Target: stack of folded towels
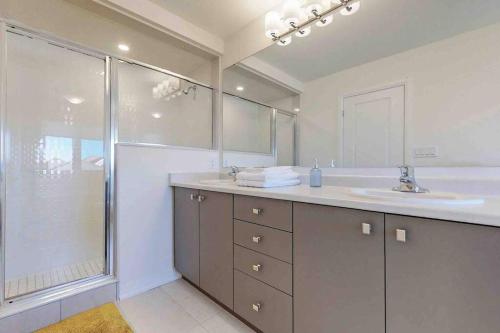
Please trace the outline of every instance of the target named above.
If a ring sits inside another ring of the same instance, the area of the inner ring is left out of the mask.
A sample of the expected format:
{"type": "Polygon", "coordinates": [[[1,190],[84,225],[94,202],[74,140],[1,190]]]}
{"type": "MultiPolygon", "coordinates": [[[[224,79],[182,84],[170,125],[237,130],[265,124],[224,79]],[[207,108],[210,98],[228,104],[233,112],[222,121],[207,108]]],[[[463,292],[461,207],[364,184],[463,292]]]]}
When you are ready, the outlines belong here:
{"type": "Polygon", "coordinates": [[[299,185],[301,183],[298,173],[294,172],[291,166],[282,166],[278,167],[258,168],[248,168],[243,171],[238,173],[236,177],[236,184],[240,186],[265,188],[274,187],[279,187],[299,185]]]}

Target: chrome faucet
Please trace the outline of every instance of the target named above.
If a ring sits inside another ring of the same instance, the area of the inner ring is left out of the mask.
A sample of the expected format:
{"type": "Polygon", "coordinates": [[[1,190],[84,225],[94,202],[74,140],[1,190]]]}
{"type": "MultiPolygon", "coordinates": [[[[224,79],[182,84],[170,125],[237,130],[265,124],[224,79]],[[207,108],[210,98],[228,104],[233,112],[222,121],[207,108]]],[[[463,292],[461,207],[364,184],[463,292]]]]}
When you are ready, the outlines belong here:
{"type": "Polygon", "coordinates": [[[237,174],[241,171],[240,170],[237,166],[231,165],[233,166],[230,166],[231,171],[228,174],[230,177],[231,175],[236,182],[236,178],[237,174]]]}
{"type": "Polygon", "coordinates": [[[405,192],[418,193],[425,193],[430,191],[419,186],[416,182],[414,174],[414,169],[412,166],[404,165],[399,167],[401,172],[400,181],[400,185],[393,188],[393,191],[405,192]]]}

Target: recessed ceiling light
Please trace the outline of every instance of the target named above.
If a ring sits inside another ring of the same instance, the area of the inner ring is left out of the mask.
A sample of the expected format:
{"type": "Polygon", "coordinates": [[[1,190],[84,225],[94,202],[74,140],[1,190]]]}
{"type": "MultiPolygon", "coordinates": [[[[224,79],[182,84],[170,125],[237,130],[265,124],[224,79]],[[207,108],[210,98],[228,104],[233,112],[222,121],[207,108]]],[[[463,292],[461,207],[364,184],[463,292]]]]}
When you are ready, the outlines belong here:
{"type": "Polygon", "coordinates": [[[162,114],[160,113],[152,113],[152,117],[156,119],[160,119],[162,116],[162,114]]]}
{"type": "Polygon", "coordinates": [[[124,44],[118,44],[118,48],[122,51],[127,52],[131,49],[130,48],[128,45],[124,44]]]}
{"type": "Polygon", "coordinates": [[[85,101],[85,99],[80,97],[74,96],[65,96],[65,98],[69,103],[74,104],[76,105],[81,104],[85,101]]]}
{"type": "Polygon", "coordinates": [[[244,89],[244,87],[242,86],[237,86],[236,89],[238,91],[243,91],[244,89]]]}
{"type": "Polygon", "coordinates": [[[299,112],[300,110],[300,108],[294,108],[295,113],[296,112],[299,112]]]}

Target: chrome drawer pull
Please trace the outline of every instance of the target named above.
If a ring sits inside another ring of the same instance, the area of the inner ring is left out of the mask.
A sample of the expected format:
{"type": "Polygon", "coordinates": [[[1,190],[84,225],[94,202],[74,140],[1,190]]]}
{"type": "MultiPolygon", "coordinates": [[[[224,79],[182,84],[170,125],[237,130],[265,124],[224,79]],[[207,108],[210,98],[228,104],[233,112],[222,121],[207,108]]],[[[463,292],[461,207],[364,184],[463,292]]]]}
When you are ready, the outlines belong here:
{"type": "Polygon", "coordinates": [[[263,211],[263,209],[259,208],[253,208],[252,211],[253,214],[258,215],[262,215],[263,211]]]}
{"type": "Polygon", "coordinates": [[[261,308],[261,304],[259,303],[256,303],[252,304],[252,310],[256,312],[259,312],[261,308]]]}
{"type": "Polygon", "coordinates": [[[202,195],[198,195],[197,199],[200,203],[206,199],[206,197],[202,195]]]}
{"type": "Polygon", "coordinates": [[[258,244],[261,242],[262,238],[262,236],[252,236],[252,242],[258,244]]]}
{"type": "Polygon", "coordinates": [[[192,201],[196,199],[197,199],[198,196],[195,194],[191,193],[190,196],[190,200],[192,200],[192,201]]]}
{"type": "Polygon", "coordinates": [[[396,229],[396,240],[399,242],[405,243],[407,238],[407,231],[403,229],[396,229]]]}
{"type": "Polygon", "coordinates": [[[362,234],[366,235],[370,235],[372,230],[372,225],[368,223],[364,223],[360,224],[362,225],[362,234]]]}
{"type": "Polygon", "coordinates": [[[252,270],[258,272],[261,270],[262,266],[261,264],[255,264],[253,265],[252,266],[252,270]]]}

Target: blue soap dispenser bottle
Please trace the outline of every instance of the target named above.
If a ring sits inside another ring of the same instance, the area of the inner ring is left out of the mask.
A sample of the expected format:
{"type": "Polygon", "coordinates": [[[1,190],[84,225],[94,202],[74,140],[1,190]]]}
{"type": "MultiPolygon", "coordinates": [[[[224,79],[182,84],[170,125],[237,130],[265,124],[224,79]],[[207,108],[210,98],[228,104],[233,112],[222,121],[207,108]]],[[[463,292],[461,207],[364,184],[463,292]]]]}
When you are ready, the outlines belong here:
{"type": "Polygon", "coordinates": [[[321,187],[322,185],[322,172],[318,164],[318,159],[316,158],[314,163],[314,167],[310,170],[310,187],[321,187]]]}

